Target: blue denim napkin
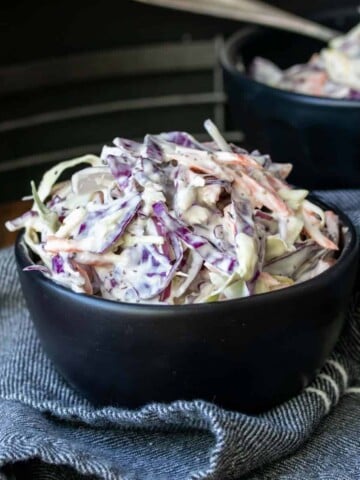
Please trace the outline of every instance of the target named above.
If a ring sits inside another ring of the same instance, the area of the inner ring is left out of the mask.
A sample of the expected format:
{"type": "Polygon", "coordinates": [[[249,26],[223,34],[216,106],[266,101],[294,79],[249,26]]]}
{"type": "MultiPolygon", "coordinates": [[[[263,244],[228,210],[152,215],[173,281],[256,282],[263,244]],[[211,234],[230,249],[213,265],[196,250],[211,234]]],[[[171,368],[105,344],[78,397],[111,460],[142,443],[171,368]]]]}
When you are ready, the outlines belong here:
{"type": "MultiPolygon", "coordinates": [[[[100,409],[93,406],[69,387],[57,372],[43,352],[32,326],[18,283],[12,249],[0,250],[0,471],[0,480],[22,478],[78,480],[84,478],[135,480],[166,480],[287,479],[332,479],[343,480],[360,478],[360,295],[356,294],[353,303],[349,308],[347,324],[335,351],[313,383],[301,394],[284,404],[262,415],[251,416],[232,411],[226,411],[212,404],[201,401],[184,402],[180,400],[169,405],[153,404],[135,411],[109,407],[100,409]]],[[[358,226],[360,226],[360,191],[320,192],[321,198],[344,209],[358,226]]]]}

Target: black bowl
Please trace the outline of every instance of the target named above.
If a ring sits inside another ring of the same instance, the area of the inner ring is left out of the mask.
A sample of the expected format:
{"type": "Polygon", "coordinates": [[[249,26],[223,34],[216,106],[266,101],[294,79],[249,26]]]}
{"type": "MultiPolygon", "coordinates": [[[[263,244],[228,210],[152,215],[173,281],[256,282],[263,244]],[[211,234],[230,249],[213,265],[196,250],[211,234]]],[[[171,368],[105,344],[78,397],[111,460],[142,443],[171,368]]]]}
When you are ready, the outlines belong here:
{"type": "MultiPolygon", "coordinates": [[[[298,63],[306,62],[314,52],[318,51],[325,45],[321,42],[297,35],[280,31],[257,28],[247,28],[233,35],[226,43],[221,54],[225,88],[228,96],[229,106],[234,125],[244,131],[247,144],[250,148],[256,147],[262,151],[270,153],[275,161],[293,163],[295,167],[289,181],[310,189],[337,188],[360,188],[360,101],[324,98],[300,94],[271,87],[251,79],[248,74],[248,68],[255,56],[260,56],[270,59],[283,69],[298,63]],[[243,72],[238,67],[239,63],[245,68],[243,72]]],[[[324,23],[345,31],[358,22],[358,13],[353,9],[343,9],[330,12],[320,17],[324,23]]]]}
{"type": "Polygon", "coordinates": [[[38,272],[23,272],[24,267],[31,265],[33,261],[24,242],[23,233],[19,234],[15,249],[18,271],[25,299],[44,349],[67,381],[95,404],[137,407],[150,402],[168,402],[180,399],[205,399],[224,407],[247,412],[264,411],[298,393],[310,382],[333,348],[343,325],[345,312],[354,283],[357,266],[359,241],[353,226],[346,216],[340,213],[341,220],[347,231],[343,240],[344,245],[337,263],[327,271],[313,279],[283,290],[242,299],[208,304],[173,306],[126,304],[75,293],[53,282],[38,272]]]}

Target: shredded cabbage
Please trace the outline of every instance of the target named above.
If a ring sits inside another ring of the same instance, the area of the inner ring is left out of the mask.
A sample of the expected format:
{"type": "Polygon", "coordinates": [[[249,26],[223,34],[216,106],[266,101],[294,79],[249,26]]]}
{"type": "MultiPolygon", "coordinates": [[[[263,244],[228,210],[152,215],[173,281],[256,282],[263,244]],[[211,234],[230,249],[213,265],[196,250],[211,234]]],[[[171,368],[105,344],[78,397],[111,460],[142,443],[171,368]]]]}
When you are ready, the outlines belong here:
{"type": "Polygon", "coordinates": [[[75,291],[118,301],[135,303],[184,304],[228,300],[276,290],[313,277],[327,269],[335,262],[340,239],[339,219],[332,211],[325,212],[307,199],[307,191],[293,188],[284,181],[292,166],[273,163],[269,156],[255,152],[251,153],[227,143],[213,123],[208,119],[204,125],[214,142],[201,143],[185,132],[172,132],[146,136],[143,144],[116,137],[113,147],[105,146],[100,157],[89,155],[60,163],[46,172],[37,190],[33,181],[31,185],[34,203],[32,209],[18,218],[5,224],[12,231],[25,228],[25,241],[38,262],[28,269],[29,273],[36,271],[75,291]],[[55,184],[62,172],[82,163],[90,164],[72,175],[70,180],[55,184]]]}

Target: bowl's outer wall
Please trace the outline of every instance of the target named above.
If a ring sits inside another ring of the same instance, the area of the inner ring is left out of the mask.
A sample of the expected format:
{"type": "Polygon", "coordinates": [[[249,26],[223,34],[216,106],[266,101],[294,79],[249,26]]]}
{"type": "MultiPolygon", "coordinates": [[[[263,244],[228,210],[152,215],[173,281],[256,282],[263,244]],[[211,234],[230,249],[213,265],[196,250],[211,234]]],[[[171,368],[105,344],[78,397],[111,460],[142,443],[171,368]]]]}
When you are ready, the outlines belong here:
{"type": "MultiPolygon", "coordinates": [[[[274,161],[293,163],[294,168],[289,180],[293,183],[311,189],[336,188],[360,188],[360,102],[356,101],[345,105],[313,97],[298,95],[267,87],[252,80],[237,70],[235,64],[240,58],[247,68],[255,56],[260,55],[271,59],[281,67],[288,67],[296,63],[307,61],[313,52],[317,51],[323,46],[319,42],[284,32],[250,29],[230,39],[223,52],[222,59],[225,88],[228,95],[230,112],[236,126],[245,132],[247,145],[251,148],[256,148],[265,153],[270,153],[274,161]]],[[[336,20],[342,19],[342,28],[347,29],[356,21],[347,9],[342,14],[337,11],[336,20]]]]}
{"type": "Polygon", "coordinates": [[[313,281],[283,291],[280,295],[270,294],[260,295],[247,299],[185,308],[120,304],[74,293],[56,285],[37,272],[23,272],[23,267],[30,262],[20,235],[16,248],[19,276],[26,301],[44,349],[59,370],[72,385],[94,403],[103,405],[114,404],[129,407],[137,407],[153,401],[166,402],[181,399],[206,399],[225,407],[250,412],[263,411],[293,396],[309,383],[334,346],[343,325],[343,316],[351,291],[358,262],[354,248],[339,262],[337,267],[313,281]]]}

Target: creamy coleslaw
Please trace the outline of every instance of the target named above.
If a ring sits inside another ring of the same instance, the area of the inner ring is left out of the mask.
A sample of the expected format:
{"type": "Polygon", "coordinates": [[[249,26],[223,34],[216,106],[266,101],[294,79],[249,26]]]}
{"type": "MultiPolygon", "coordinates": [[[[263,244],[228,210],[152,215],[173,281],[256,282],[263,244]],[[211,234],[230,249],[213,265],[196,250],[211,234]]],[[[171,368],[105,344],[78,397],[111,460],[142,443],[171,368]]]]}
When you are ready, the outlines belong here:
{"type": "Polygon", "coordinates": [[[204,124],[213,141],[202,144],[186,132],[172,132],[145,136],[143,143],[117,137],[112,146],[104,146],[100,157],[89,155],[59,163],[45,173],[38,188],[32,181],[33,208],[18,218],[5,224],[10,231],[25,228],[25,241],[37,260],[26,270],[40,272],[57,283],[75,291],[122,302],[139,303],[186,304],[228,300],[277,290],[312,278],[335,264],[340,241],[339,218],[331,211],[325,211],[307,199],[308,191],[291,187],[286,181],[292,165],[273,163],[268,155],[247,151],[226,142],[214,124],[209,119],[204,124]],[[84,164],[88,165],[74,173],[68,181],[57,182],[65,169],[84,164]]]}
{"type": "Polygon", "coordinates": [[[330,42],[328,46],[312,56],[308,63],[295,65],[286,70],[282,70],[269,60],[257,56],[252,63],[250,70],[251,76],[256,80],[271,86],[304,94],[345,99],[360,100],[360,23],[345,35],[336,38],[330,42]]]}

